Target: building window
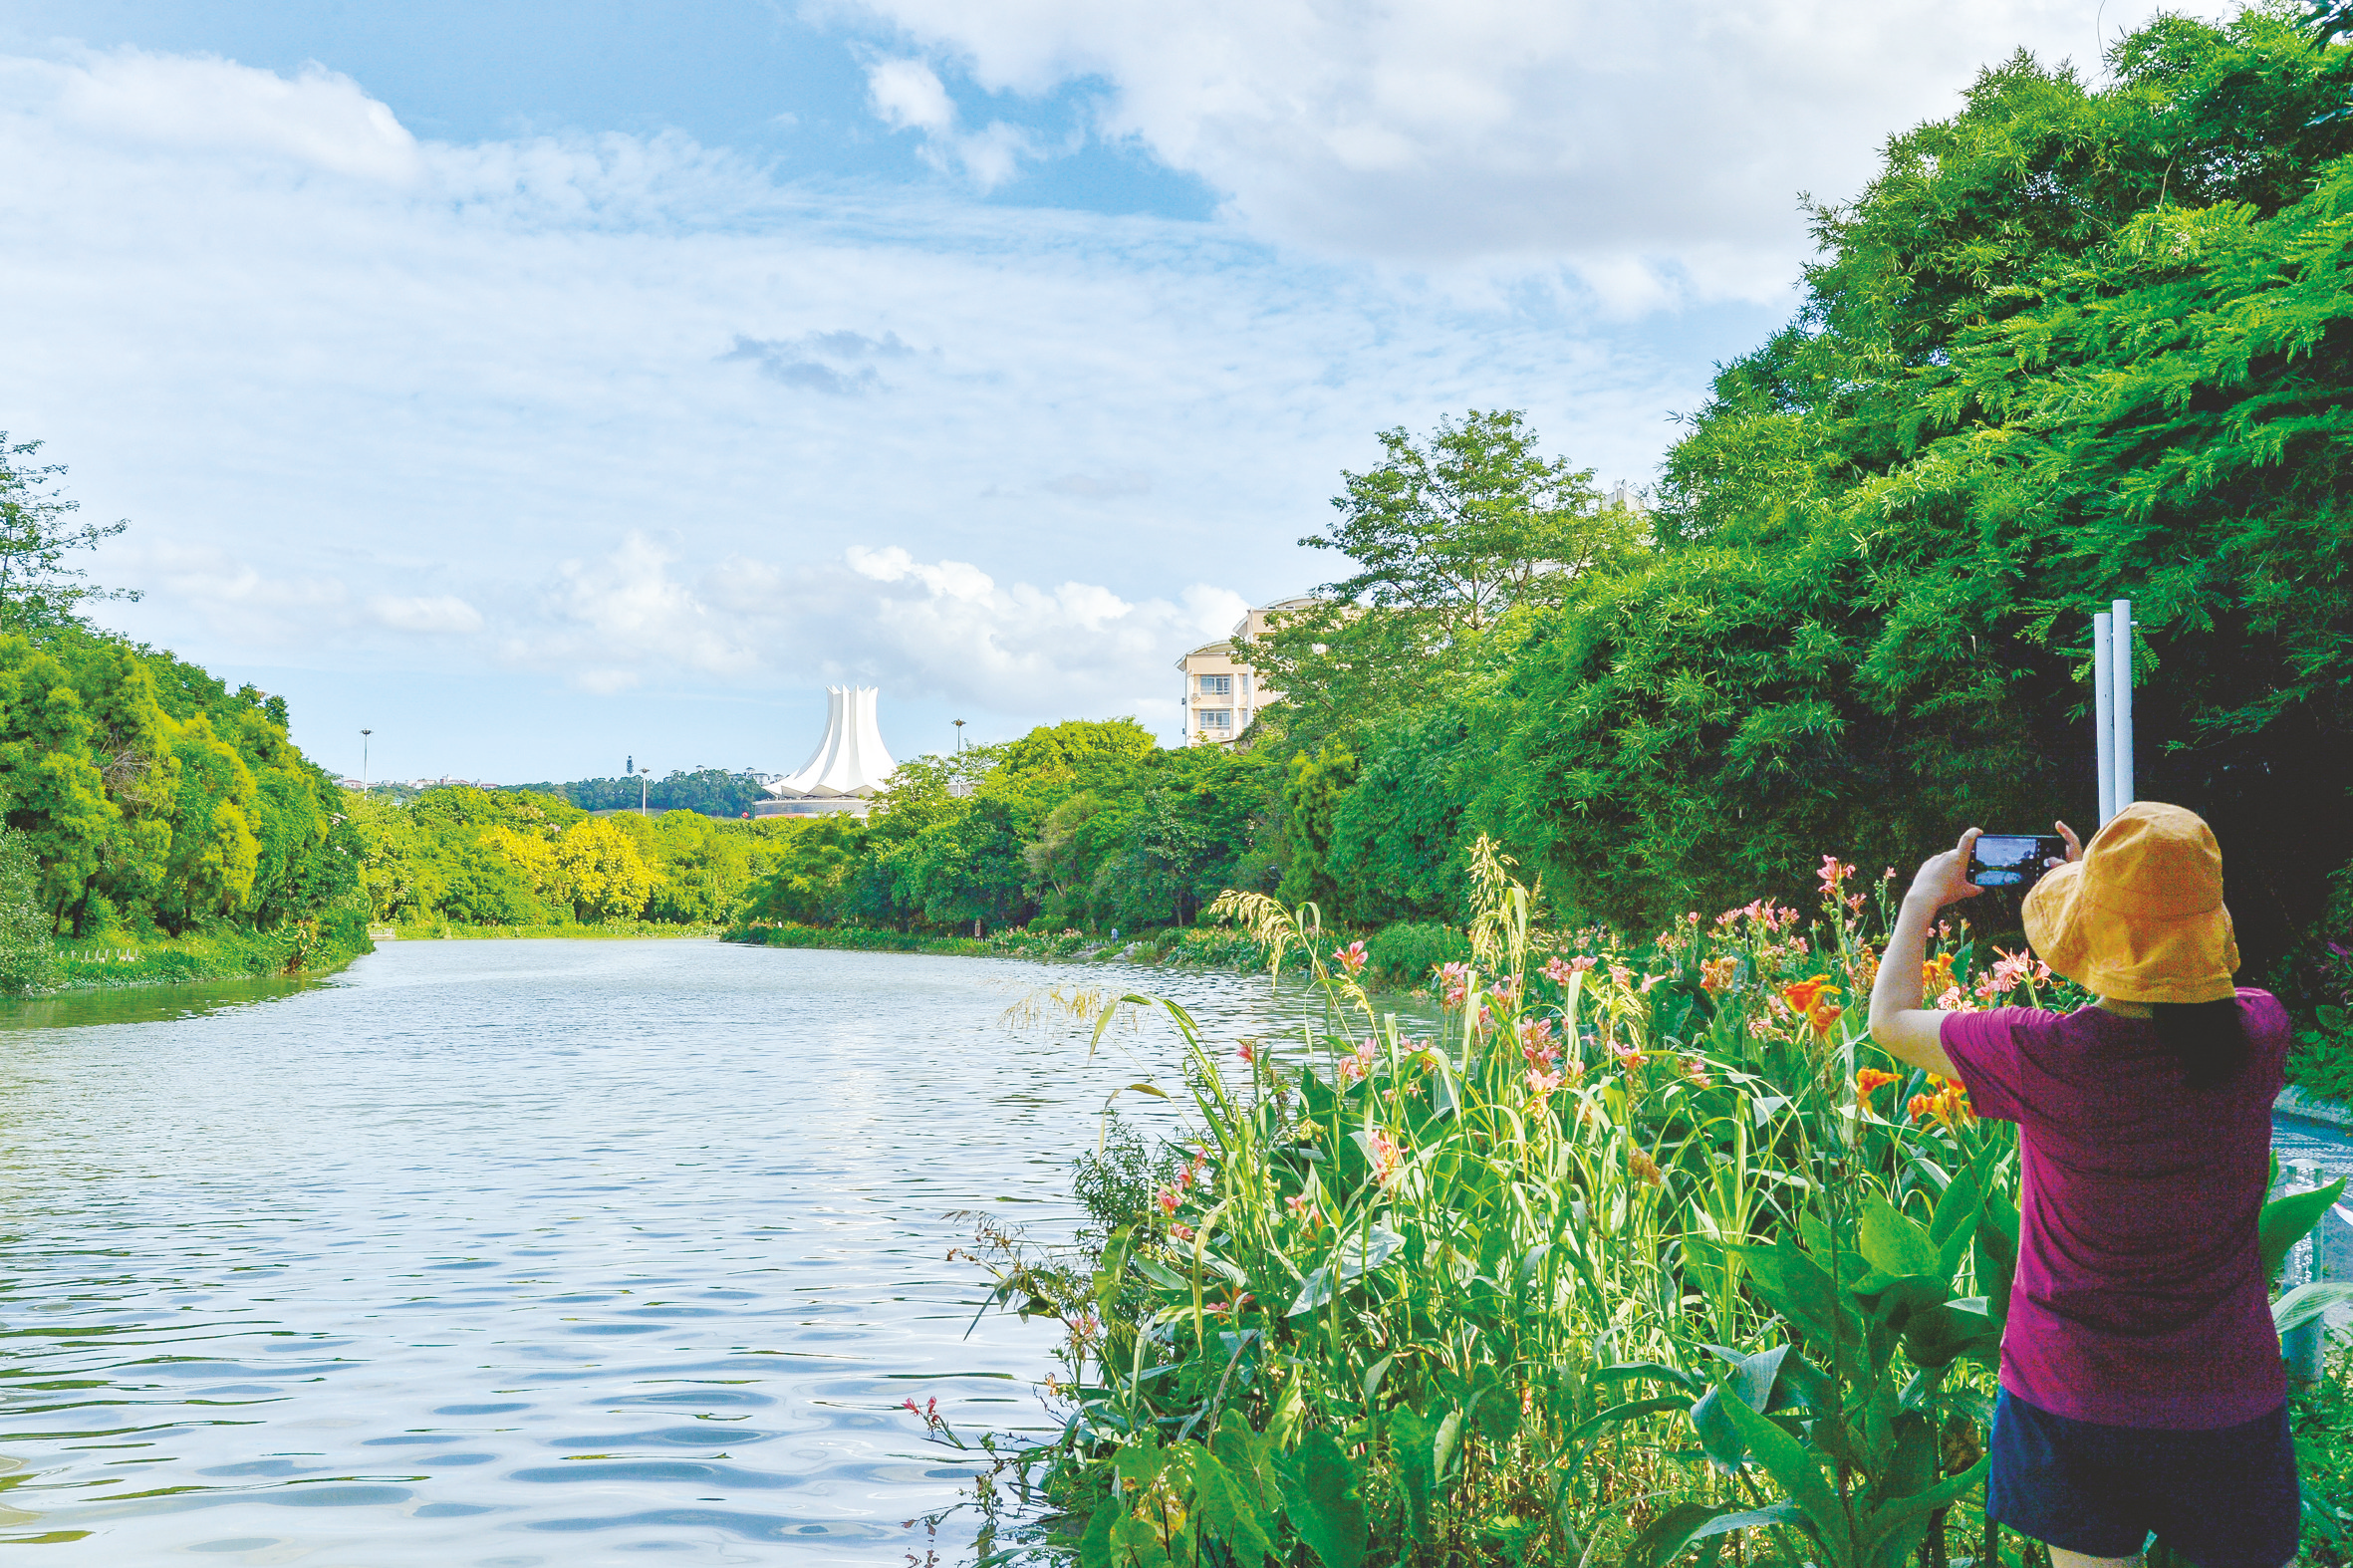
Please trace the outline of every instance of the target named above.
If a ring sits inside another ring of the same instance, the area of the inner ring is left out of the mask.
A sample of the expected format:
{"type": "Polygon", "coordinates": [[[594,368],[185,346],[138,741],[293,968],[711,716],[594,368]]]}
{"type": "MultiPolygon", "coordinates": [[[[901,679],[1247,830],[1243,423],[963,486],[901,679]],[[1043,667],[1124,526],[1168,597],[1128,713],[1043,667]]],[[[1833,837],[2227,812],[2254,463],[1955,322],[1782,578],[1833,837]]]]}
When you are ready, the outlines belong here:
{"type": "Polygon", "coordinates": [[[1215,674],[1205,674],[1197,677],[1199,691],[1203,694],[1221,695],[1230,693],[1232,689],[1232,679],[1231,675],[1215,674]]]}
{"type": "Polygon", "coordinates": [[[1202,709],[1199,715],[1204,728],[1230,729],[1232,725],[1232,711],[1228,709],[1202,709]]]}
{"type": "Polygon", "coordinates": [[[1251,674],[1248,670],[1240,673],[1240,692],[1244,697],[1248,696],[1251,690],[1251,674]]]}

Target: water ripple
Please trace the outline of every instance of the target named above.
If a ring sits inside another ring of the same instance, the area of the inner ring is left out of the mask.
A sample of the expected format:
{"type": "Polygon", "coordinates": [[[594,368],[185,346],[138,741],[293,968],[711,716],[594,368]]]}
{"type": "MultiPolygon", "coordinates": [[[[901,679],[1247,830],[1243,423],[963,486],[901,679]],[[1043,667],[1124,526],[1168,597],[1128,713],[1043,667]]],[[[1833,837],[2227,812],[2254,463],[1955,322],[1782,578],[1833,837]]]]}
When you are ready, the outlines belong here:
{"type": "Polygon", "coordinates": [[[0,1076],[0,1224],[16,1274],[0,1286],[0,1545],[41,1543],[59,1564],[365,1562],[376,1568],[550,1568],[640,1561],[881,1563],[969,1548],[970,1520],[945,1517],[968,1470],[898,1408],[912,1394],[970,1431],[1047,1423],[1026,1384],[1045,1368],[1051,1325],[974,1315],[976,1277],[946,1254],[969,1230],[945,1212],[980,1208],[1057,1235],[1070,1225],[1066,1159],[1092,1140],[1107,1095],[1141,1076],[1169,1078],[1175,1042],[1160,1025],[1113,1029],[1090,1060],[1086,1026],[1066,1019],[1008,1032],[1004,1009],[1041,985],[1164,983],[1215,1029],[1258,1034],[1270,1023],[1264,987],[1204,976],[1102,975],[994,961],[734,948],[700,941],[394,944],[334,985],[233,986],[51,1001],[0,1019],[11,1046],[0,1076]]]}

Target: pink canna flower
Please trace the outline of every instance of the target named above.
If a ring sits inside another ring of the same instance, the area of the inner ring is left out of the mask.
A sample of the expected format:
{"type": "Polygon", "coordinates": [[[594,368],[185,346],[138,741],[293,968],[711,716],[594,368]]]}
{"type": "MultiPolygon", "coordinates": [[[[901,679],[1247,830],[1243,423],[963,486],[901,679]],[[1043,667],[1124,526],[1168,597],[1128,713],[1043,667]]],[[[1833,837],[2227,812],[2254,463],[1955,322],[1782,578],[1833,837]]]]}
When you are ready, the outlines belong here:
{"type": "Polygon", "coordinates": [[[1336,952],[1335,957],[1351,977],[1361,974],[1368,960],[1365,941],[1358,940],[1336,952]]]}
{"type": "Polygon", "coordinates": [[[1371,1139],[1374,1175],[1377,1182],[1385,1185],[1395,1178],[1402,1167],[1402,1148],[1386,1130],[1376,1129],[1371,1139]]]}

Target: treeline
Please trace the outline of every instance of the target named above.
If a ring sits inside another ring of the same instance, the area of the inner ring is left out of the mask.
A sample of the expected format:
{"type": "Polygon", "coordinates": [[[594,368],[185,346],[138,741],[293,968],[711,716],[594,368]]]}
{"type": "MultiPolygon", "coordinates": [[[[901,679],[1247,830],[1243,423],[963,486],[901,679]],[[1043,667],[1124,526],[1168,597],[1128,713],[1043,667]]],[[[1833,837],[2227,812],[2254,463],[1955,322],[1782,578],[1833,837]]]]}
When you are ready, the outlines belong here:
{"type": "Polygon", "coordinates": [[[1346,563],[1322,604],[1263,638],[1250,657],[1288,701],[1264,710],[1244,750],[1154,751],[1127,725],[1058,726],[1006,747],[911,769],[875,821],[807,827],[752,905],[766,918],[956,929],[976,920],[1138,925],[1183,921],[1219,886],[1266,888],[1359,925],[1462,919],[1466,844],[1491,832],[1566,918],[1655,928],[1685,912],[1804,896],[1823,855],[1903,867],[1970,823],[2022,831],[2093,816],[2088,618],[2120,595],[2135,601],[2139,793],[2201,810],[2223,838],[2246,971],[2312,1002],[2345,991],[2353,907],[2353,51],[2315,43],[2277,10],[2249,10],[2225,26],[2163,16],[2115,45],[2104,87],[2020,55],[1980,74],[1960,114],[1895,137],[1860,196],[1813,212],[1821,249],[1792,324],[1720,372],[1641,514],[1606,503],[1589,473],[1543,453],[1517,414],[1479,411],[1423,436],[1388,431],[1381,464],[1345,478],[1332,526],[1305,541],[1346,563]]]}
{"type": "Polygon", "coordinates": [[[559,783],[545,782],[504,787],[512,791],[557,797],[584,811],[640,810],[641,804],[650,812],[688,811],[715,817],[742,818],[764,794],[757,774],[713,768],[673,771],[659,780],[626,776],[559,783]]]}
{"type": "Polygon", "coordinates": [[[689,809],[668,810],[657,817],[631,811],[597,817],[553,793],[446,786],[426,790],[405,806],[351,794],[344,797],[359,854],[360,881],[374,918],[385,923],[538,927],[636,921],[708,925],[730,919],[753,883],[781,861],[787,825],[780,820],[722,821],[689,809]]]}
{"type": "Polygon", "coordinates": [[[118,936],[131,943],[222,930],[265,939],[244,943],[239,960],[276,968],[344,957],[365,946],[368,909],[360,888],[360,853],[335,782],[288,742],[285,703],[248,686],[236,690],[170,654],[95,631],[75,618],[29,616],[21,598],[9,604],[16,630],[0,636],[0,800],[6,827],[0,877],[0,986],[20,990],[53,977],[56,939],[118,936]]]}

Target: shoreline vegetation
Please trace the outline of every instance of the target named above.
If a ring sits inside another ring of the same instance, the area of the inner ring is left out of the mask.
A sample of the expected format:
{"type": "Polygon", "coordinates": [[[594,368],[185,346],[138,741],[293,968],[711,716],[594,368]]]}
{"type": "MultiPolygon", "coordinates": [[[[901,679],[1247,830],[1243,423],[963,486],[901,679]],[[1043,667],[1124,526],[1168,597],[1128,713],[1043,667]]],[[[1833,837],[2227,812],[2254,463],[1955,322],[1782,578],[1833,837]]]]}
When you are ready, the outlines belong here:
{"type": "MultiPolygon", "coordinates": [[[[1312,915],[1248,894],[1221,902],[1275,962],[1288,959],[1324,992],[1322,1020],[1236,1043],[1205,1040],[1182,1008],[1139,994],[1095,997],[1099,1034],[1123,1007],[1165,1008],[1185,1041],[1178,1078],[1149,1087],[1187,1112],[1181,1134],[1155,1147],[1107,1108],[1100,1149],[1077,1160],[1074,1191],[1093,1223],[1069,1246],[1038,1245],[994,1216],[979,1216],[970,1259],[990,1276],[996,1308],[1061,1326],[1056,1369],[1040,1390],[1061,1421],[1046,1441],[964,1434],[910,1402],[933,1437],[988,1465],[976,1487],[983,1561],[1071,1560],[1086,1568],[1221,1563],[1591,1565],[1662,1568],[1677,1562],[2048,1568],[2044,1553],[1983,1519],[1986,1439],[2019,1226],[2015,1129],[1975,1120],[1964,1089],[1893,1061],[1869,1042],[1864,1012],[1896,890],[1825,858],[1814,916],[1768,901],[1678,923],[1647,944],[1531,923],[1532,894],[1481,844],[1471,960],[1443,966],[1436,1028],[1384,1013],[1363,988],[1363,948],[1324,953],[1312,915]]],[[[2353,1346],[2293,1399],[2306,1496],[2304,1562],[2341,1566],[2353,1548],[2353,1346]]],[[[1923,966],[1926,990],[1948,1009],[2081,1004],[2075,987],[1946,917],[1923,966]]],[[[2261,1226],[2270,1271],[2343,1192],[2343,1181],[2310,1192],[2276,1191],[2261,1226]]],[[[2283,1330],[2326,1308],[2330,1287],[2298,1286],[2273,1304],[2283,1330]]]]}

